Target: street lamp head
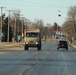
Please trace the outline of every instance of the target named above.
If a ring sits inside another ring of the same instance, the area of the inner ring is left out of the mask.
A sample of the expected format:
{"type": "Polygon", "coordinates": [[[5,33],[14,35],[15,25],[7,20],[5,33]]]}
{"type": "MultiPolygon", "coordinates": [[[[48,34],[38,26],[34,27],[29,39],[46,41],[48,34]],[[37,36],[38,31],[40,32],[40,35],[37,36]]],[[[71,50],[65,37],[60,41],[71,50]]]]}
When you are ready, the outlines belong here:
{"type": "Polygon", "coordinates": [[[59,17],[61,17],[61,14],[58,14],[59,17]]]}

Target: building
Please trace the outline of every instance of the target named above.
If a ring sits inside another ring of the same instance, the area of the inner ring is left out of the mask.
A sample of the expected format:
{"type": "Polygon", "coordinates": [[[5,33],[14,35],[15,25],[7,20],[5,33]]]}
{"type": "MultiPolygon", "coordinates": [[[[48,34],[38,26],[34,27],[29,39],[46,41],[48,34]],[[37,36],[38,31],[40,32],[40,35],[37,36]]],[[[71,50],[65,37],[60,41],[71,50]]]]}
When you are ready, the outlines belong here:
{"type": "Polygon", "coordinates": [[[63,33],[61,29],[57,30],[56,28],[56,30],[52,30],[51,32],[51,36],[57,38],[65,38],[66,36],[64,32],[63,33]]]}

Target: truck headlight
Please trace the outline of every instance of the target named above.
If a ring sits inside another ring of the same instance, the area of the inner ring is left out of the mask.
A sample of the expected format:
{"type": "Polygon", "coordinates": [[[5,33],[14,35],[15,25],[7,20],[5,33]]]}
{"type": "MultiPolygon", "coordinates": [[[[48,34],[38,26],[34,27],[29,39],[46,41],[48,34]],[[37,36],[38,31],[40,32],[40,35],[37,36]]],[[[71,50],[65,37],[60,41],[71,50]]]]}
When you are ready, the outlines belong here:
{"type": "Polygon", "coordinates": [[[38,44],[38,42],[35,43],[38,44]]]}
{"type": "Polygon", "coordinates": [[[28,42],[25,43],[28,44],[28,42]]]}

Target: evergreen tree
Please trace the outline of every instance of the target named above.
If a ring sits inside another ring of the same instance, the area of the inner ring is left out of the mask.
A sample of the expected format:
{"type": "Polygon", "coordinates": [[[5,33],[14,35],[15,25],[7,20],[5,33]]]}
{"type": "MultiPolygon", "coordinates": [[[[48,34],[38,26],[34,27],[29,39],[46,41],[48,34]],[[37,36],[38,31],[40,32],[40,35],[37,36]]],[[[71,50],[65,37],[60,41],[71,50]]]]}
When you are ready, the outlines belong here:
{"type": "MultiPolygon", "coordinates": [[[[7,42],[8,34],[8,18],[7,16],[4,20],[3,27],[2,28],[4,36],[3,35],[4,39],[4,40],[2,41],[7,42]]],[[[12,30],[11,26],[9,24],[9,42],[13,41],[12,40],[13,33],[12,30]]]]}

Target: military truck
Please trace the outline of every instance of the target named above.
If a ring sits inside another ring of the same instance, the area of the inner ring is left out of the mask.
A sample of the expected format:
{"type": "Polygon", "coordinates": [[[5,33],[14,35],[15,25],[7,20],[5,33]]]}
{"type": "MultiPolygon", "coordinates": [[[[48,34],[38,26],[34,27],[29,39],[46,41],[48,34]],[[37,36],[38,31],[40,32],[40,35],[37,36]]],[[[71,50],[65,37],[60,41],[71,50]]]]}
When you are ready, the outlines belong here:
{"type": "Polygon", "coordinates": [[[38,50],[41,50],[41,33],[39,29],[27,29],[26,31],[25,29],[24,36],[24,49],[27,50],[28,50],[29,47],[37,47],[38,50]]]}

